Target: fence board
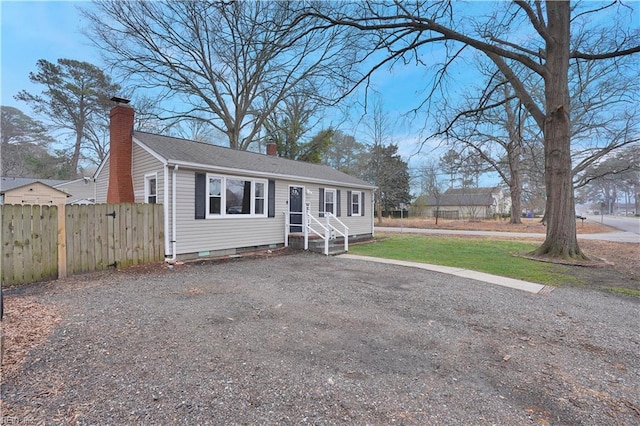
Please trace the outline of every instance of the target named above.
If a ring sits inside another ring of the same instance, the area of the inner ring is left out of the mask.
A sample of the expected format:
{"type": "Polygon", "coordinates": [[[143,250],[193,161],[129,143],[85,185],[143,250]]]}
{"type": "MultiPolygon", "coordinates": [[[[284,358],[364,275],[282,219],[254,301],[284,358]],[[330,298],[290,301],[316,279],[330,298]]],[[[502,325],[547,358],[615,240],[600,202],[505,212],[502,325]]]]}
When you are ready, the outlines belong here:
{"type": "Polygon", "coordinates": [[[8,284],[13,282],[15,261],[13,255],[13,243],[15,239],[14,230],[14,216],[18,206],[8,205],[0,206],[2,210],[2,263],[3,281],[8,284]]]}
{"type": "Polygon", "coordinates": [[[48,256],[45,257],[46,261],[46,269],[43,269],[43,280],[57,279],[59,275],[58,266],[58,223],[59,219],[57,207],[48,207],[43,210],[43,229],[42,235],[47,237],[43,237],[43,246],[48,256]]]}
{"type": "Polygon", "coordinates": [[[24,211],[23,219],[25,223],[24,235],[25,239],[24,277],[25,282],[34,282],[39,280],[41,273],[35,270],[35,265],[38,265],[38,270],[40,270],[40,263],[38,257],[41,257],[42,253],[41,247],[39,245],[39,238],[40,226],[42,223],[40,220],[40,215],[42,210],[42,206],[30,206],[29,210],[24,211]]]}

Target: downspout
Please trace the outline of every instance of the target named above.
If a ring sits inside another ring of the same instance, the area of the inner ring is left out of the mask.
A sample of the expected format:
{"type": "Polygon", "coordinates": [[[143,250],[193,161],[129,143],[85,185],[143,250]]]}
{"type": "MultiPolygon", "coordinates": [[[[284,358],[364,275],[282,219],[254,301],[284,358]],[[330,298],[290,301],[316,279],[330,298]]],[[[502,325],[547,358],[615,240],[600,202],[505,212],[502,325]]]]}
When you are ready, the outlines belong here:
{"type": "Polygon", "coordinates": [[[170,252],[169,239],[169,207],[169,173],[168,169],[169,165],[165,164],[163,172],[164,172],[164,192],[163,199],[164,221],[165,249],[165,258],[167,258],[170,252]]]}
{"type": "Polygon", "coordinates": [[[177,206],[177,197],[176,193],[177,183],[177,172],[179,168],[179,165],[174,165],[173,171],[172,182],[172,245],[172,256],[171,260],[174,261],[176,260],[177,252],[177,222],[176,218],[177,206]]]}
{"type": "MultiPolygon", "coordinates": [[[[176,181],[177,173],[179,166],[174,164],[172,175],[172,183],[171,218],[172,226],[170,244],[171,242],[171,249],[172,257],[164,260],[167,262],[172,263],[176,261],[177,255],[177,223],[176,218],[177,202],[176,189],[177,185],[176,181]]],[[[167,175],[168,173],[168,165],[167,167],[167,175]]],[[[168,205],[168,199],[167,202],[168,205]]],[[[168,229],[168,223],[167,226],[168,229]]]]}

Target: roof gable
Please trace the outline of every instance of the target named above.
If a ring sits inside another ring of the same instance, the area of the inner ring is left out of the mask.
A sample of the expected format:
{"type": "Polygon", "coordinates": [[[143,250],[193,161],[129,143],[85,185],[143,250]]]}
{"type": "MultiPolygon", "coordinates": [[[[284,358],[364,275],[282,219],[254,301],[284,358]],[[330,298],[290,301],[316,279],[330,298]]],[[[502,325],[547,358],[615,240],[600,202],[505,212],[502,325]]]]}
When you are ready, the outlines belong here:
{"type": "Polygon", "coordinates": [[[134,142],[153,152],[167,163],[179,164],[197,169],[231,171],[250,174],[255,173],[301,180],[317,181],[361,187],[374,188],[374,186],[364,181],[324,165],[296,161],[268,155],[246,151],[235,150],[206,143],[142,132],[134,132],[134,142]]]}

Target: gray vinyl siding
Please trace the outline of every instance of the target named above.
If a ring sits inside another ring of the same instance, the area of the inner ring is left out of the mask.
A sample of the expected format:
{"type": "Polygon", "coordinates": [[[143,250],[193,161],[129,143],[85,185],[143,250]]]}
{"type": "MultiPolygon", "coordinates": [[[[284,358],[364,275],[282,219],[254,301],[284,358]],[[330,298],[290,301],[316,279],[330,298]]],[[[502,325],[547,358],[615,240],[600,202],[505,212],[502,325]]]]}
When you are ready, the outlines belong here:
{"type": "MultiPolygon", "coordinates": [[[[276,182],[276,216],[272,218],[264,217],[225,217],[209,219],[195,219],[195,170],[179,169],[177,180],[177,234],[176,238],[177,246],[176,253],[181,254],[196,253],[284,243],[284,199],[280,194],[289,189],[282,187],[282,182],[276,182]]],[[[252,179],[254,176],[245,176],[252,179]]],[[[243,176],[234,174],[233,176],[243,176]]]]}
{"type": "Polygon", "coordinates": [[[104,162],[100,171],[95,177],[95,192],[96,196],[95,203],[106,203],[108,187],[109,179],[109,165],[110,157],[107,157],[104,162]]]}
{"type": "MultiPolygon", "coordinates": [[[[157,179],[158,203],[162,204],[164,200],[164,169],[162,163],[146,151],[134,143],[133,146],[132,169],[132,174],[135,202],[140,203],[144,203],[144,180],[146,174],[157,172],[157,179]]],[[[109,180],[109,167],[110,157],[107,157],[99,174],[95,177],[96,181],[95,183],[96,203],[106,203],[109,180]]]]}
{"type": "Polygon", "coordinates": [[[284,211],[288,211],[288,206],[289,186],[301,186],[305,188],[304,202],[310,202],[310,214],[324,224],[327,219],[319,217],[319,198],[320,188],[329,189],[340,190],[340,201],[341,215],[336,218],[349,228],[349,236],[371,235],[373,233],[372,222],[373,205],[371,204],[372,198],[372,190],[366,190],[356,189],[347,186],[323,185],[303,183],[292,181],[283,181],[284,191],[276,194],[277,198],[277,214],[283,214],[284,211]],[[365,193],[365,216],[347,216],[347,191],[359,191],[365,193]]]}
{"type": "MultiPolygon", "coordinates": [[[[310,202],[311,214],[318,218],[319,192],[320,185],[302,183],[290,180],[275,180],[275,217],[224,217],[212,219],[195,219],[195,170],[179,169],[177,176],[177,218],[176,253],[180,255],[198,253],[205,255],[209,252],[275,244],[282,245],[284,241],[285,214],[288,210],[289,186],[302,186],[312,194],[305,194],[306,201],[310,202]]],[[[327,187],[341,190],[341,212],[340,221],[349,227],[349,236],[372,235],[372,194],[370,190],[365,190],[365,216],[347,216],[347,191],[354,189],[347,187],[327,187]]],[[[250,178],[255,176],[233,174],[233,176],[242,176],[250,178]]]]}
{"type": "Polygon", "coordinates": [[[63,183],[55,186],[58,189],[66,192],[71,195],[67,199],[67,204],[75,202],[77,200],[95,200],[95,184],[92,179],[76,179],[76,180],[63,183]]]}
{"type": "Polygon", "coordinates": [[[157,204],[164,204],[164,168],[161,162],[135,143],[133,145],[132,174],[135,203],[144,203],[145,189],[144,191],[145,179],[145,175],[152,173],[157,173],[157,204]]]}

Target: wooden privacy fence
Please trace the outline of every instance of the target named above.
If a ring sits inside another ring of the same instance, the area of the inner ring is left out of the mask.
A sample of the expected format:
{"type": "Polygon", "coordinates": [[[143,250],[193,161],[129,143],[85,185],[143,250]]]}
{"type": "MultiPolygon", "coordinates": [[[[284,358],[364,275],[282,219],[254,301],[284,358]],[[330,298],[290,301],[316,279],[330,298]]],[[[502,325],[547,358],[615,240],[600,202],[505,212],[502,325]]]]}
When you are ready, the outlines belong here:
{"type": "Polygon", "coordinates": [[[58,278],[58,248],[57,207],[53,206],[25,205],[1,205],[1,209],[2,273],[2,279],[5,284],[35,282],[58,278]]]}
{"type": "Polygon", "coordinates": [[[164,255],[164,235],[163,210],[160,204],[112,204],[49,206],[34,206],[8,205],[0,206],[2,210],[2,279],[5,284],[25,283],[61,277],[78,273],[104,270],[110,267],[117,268],[163,260],[164,255]]]}

